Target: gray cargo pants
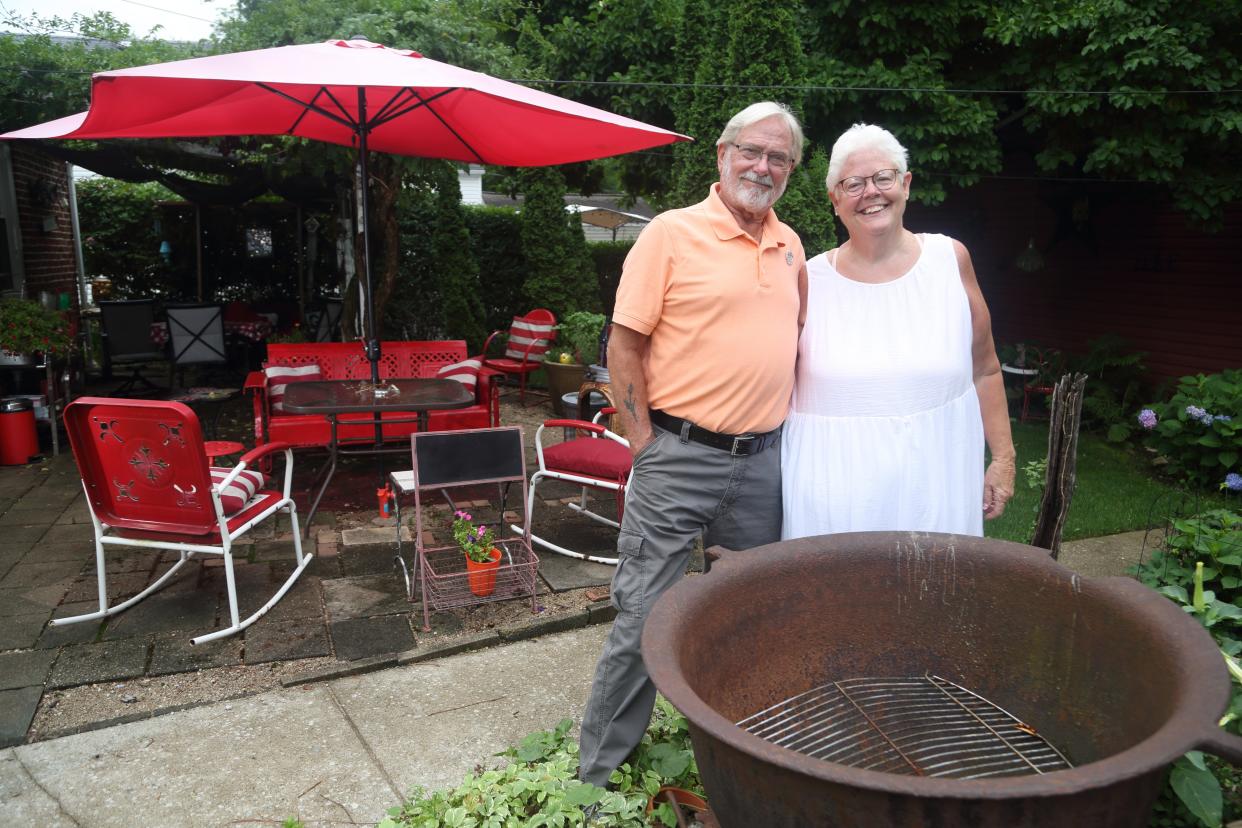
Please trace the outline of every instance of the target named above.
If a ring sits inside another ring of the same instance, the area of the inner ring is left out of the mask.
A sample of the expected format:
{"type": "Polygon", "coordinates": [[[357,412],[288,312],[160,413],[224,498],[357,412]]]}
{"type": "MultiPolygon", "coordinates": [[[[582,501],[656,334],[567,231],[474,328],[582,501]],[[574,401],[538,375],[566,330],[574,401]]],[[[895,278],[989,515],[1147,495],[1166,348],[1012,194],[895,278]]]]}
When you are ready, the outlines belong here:
{"type": "Polygon", "coordinates": [[[619,610],[597,666],[591,693],[583,718],[580,739],[580,779],[605,787],[611,774],[638,744],[650,721],[657,692],[641,659],[640,642],[644,621],[658,597],[683,577],[695,539],[705,531],[704,544],[742,550],[779,540],[782,516],[779,438],[768,448],[749,456],[732,456],[728,451],[705,446],[656,427],[654,440],[636,457],[630,477],[618,545],[618,564],[611,585],[611,602],[619,610]]]}

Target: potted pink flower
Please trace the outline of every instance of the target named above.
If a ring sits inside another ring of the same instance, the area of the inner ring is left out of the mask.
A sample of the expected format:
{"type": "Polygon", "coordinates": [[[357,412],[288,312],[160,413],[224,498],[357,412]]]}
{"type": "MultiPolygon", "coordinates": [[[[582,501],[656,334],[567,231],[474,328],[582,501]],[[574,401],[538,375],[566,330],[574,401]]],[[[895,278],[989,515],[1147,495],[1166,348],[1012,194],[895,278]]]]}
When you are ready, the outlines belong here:
{"type": "Polygon", "coordinates": [[[453,537],[465,555],[470,588],[472,593],[481,597],[491,595],[494,590],[497,571],[501,557],[501,551],[495,545],[495,528],[473,524],[473,518],[469,513],[459,510],[454,513],[452,527],[453,537]]]}

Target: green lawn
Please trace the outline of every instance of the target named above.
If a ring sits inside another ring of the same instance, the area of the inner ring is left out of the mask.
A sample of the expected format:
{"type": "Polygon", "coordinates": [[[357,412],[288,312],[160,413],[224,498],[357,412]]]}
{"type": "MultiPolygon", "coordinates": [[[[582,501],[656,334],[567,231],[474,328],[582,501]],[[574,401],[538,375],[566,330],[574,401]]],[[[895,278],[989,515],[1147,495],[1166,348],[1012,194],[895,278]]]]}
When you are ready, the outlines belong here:
{"type": "MultiPolygon", "coordinates": [[[[1178,510],[1179,488],[1154,476],[1146,454],[1134,446],[1113,444],[1096,435],[1082,433],[1078,445],[1077,483],[1063,537],[1069,540],[1143,529],[1162,524],[1169,513],[1178,510]]],[[[1019,466],[1015,495],[1001,518],[985,522],[985,536],[1029,543],[1041,491],[1028,488],[1022,468],[1027,462],[1044,457],[1047,451],[1047,422],[1012,425],[1019,466]]],[[[1221,496],[1204,494],[1202,509],[1225,504],[1221,496]]]]}

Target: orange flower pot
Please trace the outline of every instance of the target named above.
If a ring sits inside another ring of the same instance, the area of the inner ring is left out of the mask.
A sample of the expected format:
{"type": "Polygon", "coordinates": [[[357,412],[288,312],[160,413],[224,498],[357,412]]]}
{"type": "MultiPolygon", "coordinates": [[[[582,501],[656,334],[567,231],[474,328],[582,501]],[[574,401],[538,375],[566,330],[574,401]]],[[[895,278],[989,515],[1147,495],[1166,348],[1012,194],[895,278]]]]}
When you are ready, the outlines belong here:
{"type": "Polygon", "coordinates": [[[494,592],[497,573],[501,558],[501,550],[494,547],[490,553],[490,560],[483,562],[476,562],[467,555],[466,562],[470,590],[475,595],[481,597],[489,596],[494,592]]]}

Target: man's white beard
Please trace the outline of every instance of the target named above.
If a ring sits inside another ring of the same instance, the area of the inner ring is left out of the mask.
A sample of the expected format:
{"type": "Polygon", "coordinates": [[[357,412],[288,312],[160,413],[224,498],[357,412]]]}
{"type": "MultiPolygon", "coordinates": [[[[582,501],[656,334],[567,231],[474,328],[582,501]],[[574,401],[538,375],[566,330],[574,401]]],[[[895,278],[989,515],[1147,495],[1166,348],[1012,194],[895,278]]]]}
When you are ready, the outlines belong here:
{"type": "Polygon", "coordinates": [[[784,184],[776,187],[772,175],[762,176],[752,171],[748,171],[736,176],[731,169],[727,175],[726,184],[730,193],[736,201],[746,208],[757,211],[767,209],[773,206],[783,193],[785,188],[784,184]],[[749,181],[762,185],[766,185],[769,189],[746,187],[742,185],[743,180],[749,181]]]}

